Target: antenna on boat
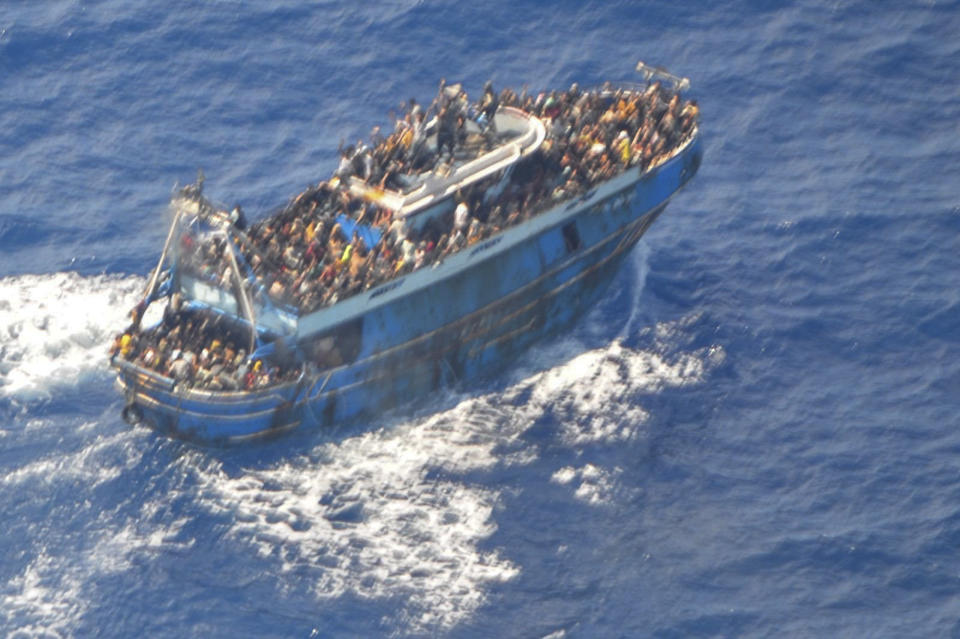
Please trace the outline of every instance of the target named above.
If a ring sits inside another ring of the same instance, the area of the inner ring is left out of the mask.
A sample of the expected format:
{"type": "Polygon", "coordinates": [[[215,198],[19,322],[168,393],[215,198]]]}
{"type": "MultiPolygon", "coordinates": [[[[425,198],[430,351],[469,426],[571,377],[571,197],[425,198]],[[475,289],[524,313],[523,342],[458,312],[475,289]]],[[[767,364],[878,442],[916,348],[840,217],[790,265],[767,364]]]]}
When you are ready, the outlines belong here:
{"type": "Polygon", "coordinates": [[[642,61],[637,62],[636,70],[644,75],[645,80],[649,83],[651,79],[655,77],[664,79],[674,84],[676,91],[684,91],[690,88],[690,82],[689,78],[677,76],[669,72],[661,67],[648,65],[642,61]]]}

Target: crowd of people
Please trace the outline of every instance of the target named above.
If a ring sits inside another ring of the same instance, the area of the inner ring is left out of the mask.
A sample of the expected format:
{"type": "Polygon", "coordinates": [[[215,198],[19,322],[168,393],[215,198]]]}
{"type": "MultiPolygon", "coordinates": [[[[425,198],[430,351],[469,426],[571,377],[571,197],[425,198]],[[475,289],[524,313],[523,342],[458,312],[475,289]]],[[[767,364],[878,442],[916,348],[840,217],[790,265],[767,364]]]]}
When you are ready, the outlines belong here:
{"type": "Polygon", "coordinates": [[[170,298],[160,323],[148,330],[140,331],[134,325],[115,338],[110,350],[111,357],[118,357],[171,378],[178,385],[206,390],[227,391],[251,390],[296,379],[301,369],[289,362],[284,365],[262,359],[251,359],[245,349],[237,346],[247,342],[242,330],[221,314],[205,310],[186,308],[181,301],[178,293],[170,298]]]}
{"type": "MultiPolygon", "coordinates": [[[[692,129],[699,113],[695,102],[682,103],[679,95],[654,82],[644,93],[607,90],[582,91],[574,84],[570,89],[532,96],[505,90],[494,102],[489,84],[480,103],[470,107],[462,90],[440,103],[437,116],[438,137],[448,112],[457,114],[453,130],[454,148],[467,142],[462,120],[474,111],[493,123],[490,105],[512,105],[541,117],[548,130],[542,148],[514,172],[512,181],[494,201],[484,201],[484,193],[490,182],[475,184],[459,193],[456,212],[415,231],[392,218],[391,210],[352,194],[345,182],[352,175],[383,185],[414,171],[435,168],[445,154],[447,142],[434,151],[424,144],[424,110],[412,99],[405,115],[397,119],[394,132],[385,138],[376,130],[370,147],[360,144],[345,149],[334,179],[305,191],[281,213],[235,233],[237,253],[263,284],[263,292],[274,301],[307,313],[373,287],[397,275],[419,268],[524,220],[555,203],[578,194],[632,166],[646,167],[663,160],[692,129]],[[383,239],[372,247],[358,231],[348,235],[336,218],[341,215],[383,230],[383,239]]],[[[185,268],[202,277],[229,287],[231,274],[223,254],[226,238],[195,244],[185,235],[181,255],[185,268]]]]}
{"type": "MultiPolygon", "coordinates": [[[[437,99],[426,111],[412,98],[386,137],[374,128],[369,144],[341,148],[341,163],[331,179],[305,191],[278,214],[248,226],[235,224],[232,232],[202,242],[184,233],[179,249],[181,269],[230,290],[236,283],[232,263],[254,275],[249,293],[303,313],[327,306],[400,275],[436,262],[455,251],[485,239],[583,192],[631,167],[649,168],[665,160],[694,129],[698,116],[698,105],[656,82],[641,91],[604,88],[584,92],[575,84],[567,90],[532,95],[507,89],[497,95],[488,82],[481,100],[471,106],[461,88],[441,86],[437,99]],[[548,134],[540,148],[516,167],[510,181],[495,199],[484,197],[495,176],[458,191],[455,211],[432,219],[416,230],[394,218],[390,209],[351,193],[347,182],[354,175],[373,187],[403,190],[410,176],[448,166],[460,157],[474,157],[499,139],[493,117],[500,106],[513,106],[541,118],[548,134]],[[355,226],[352,233],[345,232],[344,216],[358,225],[377,228],[379,241],[373,242],[355,226]],[[436,145],[429,145],[427,116],[435,114],[436,145]],[[478,127],[466,127],[467,118],[480,122],[478,127]]],[[[119,337],[116,349],[121,356],[203,388],[250,388],[290,376],[262,365],[249,380],[254,364],[241,361],[248,355],[220,337],[210,317],[201,319],[176,312],[187,323],[162,324],[157,330],[119,337]]],[[[236,209],[232,219],[242,219],[242,212],[236,209]]]]}

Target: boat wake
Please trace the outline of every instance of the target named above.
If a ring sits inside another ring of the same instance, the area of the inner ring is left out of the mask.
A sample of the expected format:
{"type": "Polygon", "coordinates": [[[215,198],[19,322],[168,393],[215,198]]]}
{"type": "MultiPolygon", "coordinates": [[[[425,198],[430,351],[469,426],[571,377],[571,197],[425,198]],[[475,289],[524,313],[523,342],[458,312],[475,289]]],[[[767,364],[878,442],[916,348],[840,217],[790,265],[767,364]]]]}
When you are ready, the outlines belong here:
{"type": "MultiPolygon", "coordinates": [[[[74,430],[88,440],[75,450],[42,455],[4,473],[0,478],[0,501],[14,509],[37,508],[45,515],[28,519],[14,516],[9,523],[12,554],[29,559],[20,573],[10,577],[0,589],[0,625],[15,636],[36,637],[61,637],[78,636],[86,618],[102,599],[97,590],[104,579],[135,570],[131,560],[155,558],[157,550],[169,551],[175,547],[177,531],[187,521],[183,518],[160,522],[155,513],[166,511],[160,502],[143,502],[139,495],[124,496],[117,486],[130,486],[132,473],[141,462],[147,447],[142,435],[129,430],[109,435],[97,435],[97,423],[85,423],[74,430]],[[84,496],[62,503],[54,512],[46,512],[47,505],[57,503],[63,494],[84,496]],[[120,502],[102,496],[107,493],[122,496],[120,502]],[[92,522],[82,529],[73,524],[78,520],[92,522]]],[[[31,420],[26,437],[42,438],[49,433],[42,419],[31,420]]],[[[20,441],[14,444],[21,452],[26,448],[20,441]]]]}
{"type": "Polygon", "coordinates": [[[53,387],[75,384],[93,371],[107,372],[106,351],[113,334],[123,327],[127,316],[145,286],[143,278],[135,276],[82,276],[71,271],[51,274],[14,276],[0,279],[0,395],[24,401],[49,398],[53,387]]]}
{"type": "MultiPolygon", "coordinates": [[[[552,369],[521,378],[503,391],[463,399],[451,408],[421,419],[388,426],[322,445],[301,459],[232,477],[222,470],[206,471],[199,479],[200,503],[212,512],[231,512],[230,538],[274,561],[281,572],[300,578],[309,573],[315,595],[322,599],[350,594],[364,598],[405,598],[404,618],[393,620],[400,633],[423,634],[455,626],[484,604],[494,584],[511,580],[524,570],[496,540],[498,510],[503,504],[498,468],[532,466],[540,449],[524,437],[527,430],[548,416],[557,420],[561,445],[578,451],[596,443],[616,443],[642,436],[647,415],[635,396],[669,387],[698,383],[724,357],[720,350],[686,353],[672,359],[617,343],[581,354],[552,369]]],[[[616,501],[621,492],[618,478],[623,470],[588,464],[556,467],[546,479],[569,488],[571,498],[600,508],[616,501]]]]}
{"type": "MultiPolygon", "coordinates": [[[[531,349],[498,389],[482,395],[450,392],[423,409],[429,416],[387,418],[378,426],[358,428],[333,438],[321,434],[295,456],[245,468],[202,450],[187,448],[172,461],[156,451],[179,446],[138,429],[115,431],[94,423],[75,428],[57,448],[7,466],[0,480],[0,501],[28,505],[14,496],[29,493],[29,503],[46,503],[65,491],[89,497],[61,507],[56,516],[36,529],[16,529],[23,566],[0,591],[6,625],[32,633],[71,634],[100,612],[97,602],[117,595],[98,591],[103,578],[137,580],[152,566],[211,547],[214,572],[254,552],[262,574],[270,574],[285,591],[298,591],[320,603],[347,597],[371,601],[401,601],[383,621],[398,635],[436,633],[468,620],[496,592],[496,585],[516,579],[524,569],[506,541],[497,538],[499,513],[519,474],[505,487],[499,471],[508,467],[523,473],[544,473],[539,441],[528,434],[537,424],[550,423],[555,444],[573,451],[582,464],[562,455],[540,478],[569,491],[568,498],[602,509],[624,498],[620,467],[603,465],[581,453],[592,446],[617,445],[643,437],[648,416],[642,398],[666,388],[700,383],[724,357],[719,348],[678,352],[659,343],[675,343],[684,322],[635,329],[632,314],[617,339],[597,349],[584,346],[601,329],[590,315],[572,337],[531,349]],[[649,330],[654,348],[632,348],[629,335],[649,330]],[[79,530],[69,525],[77,519],[98,523],[79,530]]],[[[105,370],[104,347],[141,290],[142,278],[84,277],[69,273],[0,279],[4,363],[2,393],[18,397],[42,396],[51,392],[50,381],[105,370]]],[[[31,436],[23,432],[6,441],[19,446],[31,436]]],[[[40,517],[18,517],[18,521],[41,521],[40,517]]]]}

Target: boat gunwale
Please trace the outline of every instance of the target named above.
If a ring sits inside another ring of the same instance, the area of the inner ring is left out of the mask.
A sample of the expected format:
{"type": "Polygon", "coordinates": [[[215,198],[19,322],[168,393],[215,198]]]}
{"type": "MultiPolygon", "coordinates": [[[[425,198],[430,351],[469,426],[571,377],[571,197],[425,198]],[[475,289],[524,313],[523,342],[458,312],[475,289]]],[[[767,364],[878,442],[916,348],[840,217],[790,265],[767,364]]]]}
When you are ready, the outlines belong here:
{"type": "Polygon", "coordinates": [[[120,372],[125,390],[129,390],[131,385],[125,381],[127,377],[147,377],[150,382],[143,382],[137,381],[132,384],[135,392],[137,387],[149,385],[151,381],[155,387],[168,386],[164,392],[178,396],[183,400],[208,400],[214,397],[238,400],[246,400],[229,402],[233,404],[248,403],[268,400],[273,396],[281,402],[289,400],[278,392],[303,383],[305,372],[301,374],[296,380],[275,384],[259,389],[228,391],[223,390],[215,391],[179,386],[176,380],[133,362],[115,356],[110,358],[110,365],[120,372]]]}

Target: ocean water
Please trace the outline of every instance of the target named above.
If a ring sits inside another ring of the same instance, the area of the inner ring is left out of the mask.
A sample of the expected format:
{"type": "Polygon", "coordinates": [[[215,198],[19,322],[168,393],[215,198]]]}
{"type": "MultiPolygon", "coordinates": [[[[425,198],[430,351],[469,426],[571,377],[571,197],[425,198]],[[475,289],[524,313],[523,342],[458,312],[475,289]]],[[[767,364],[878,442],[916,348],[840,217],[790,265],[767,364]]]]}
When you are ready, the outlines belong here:
{"type": "Polygon", "coordinates": [[[193,2],[8,0],[0,8],[0,514],[0,635],[13,637],[244,636],[281,637],[960,637],[960,4],[940,2],[435,2],[193,2]],[[689,77],[701,106],[705,156],[700,172],[630,255],[600,304],[569,333],[540,344],[493,381],[444,393],[369,422],[228,450],[197,449],[124,424],[105,358],[107,343],[138,296],[163,241],[170,190],[205,170],[207,193],[264,216],[334,169],[337,142],[364,136],[404,99],[429,100],[441,76],[477,92],[484,82],[537,89],[632,79],[638,58],[689,77]]]}

